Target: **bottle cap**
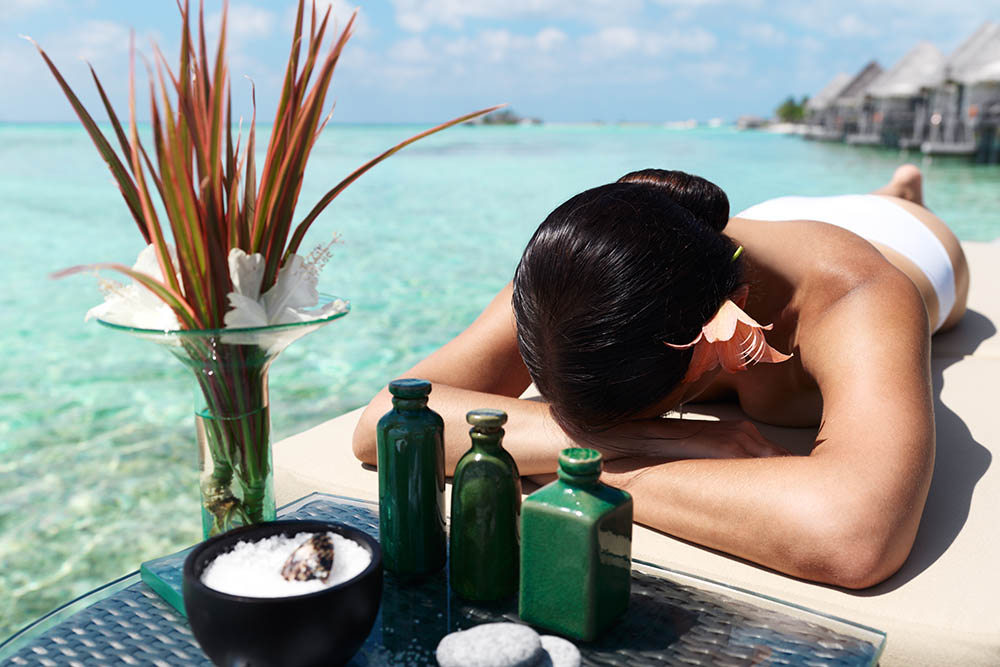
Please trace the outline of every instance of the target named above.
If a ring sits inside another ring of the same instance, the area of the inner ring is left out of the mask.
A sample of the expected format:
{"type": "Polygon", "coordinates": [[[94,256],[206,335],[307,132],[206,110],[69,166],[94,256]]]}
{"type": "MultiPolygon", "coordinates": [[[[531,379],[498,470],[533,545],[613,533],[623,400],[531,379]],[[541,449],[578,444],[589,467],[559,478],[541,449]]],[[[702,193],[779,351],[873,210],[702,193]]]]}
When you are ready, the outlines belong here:
{"type": "Polygon", "coordinates": [[[508,419],[508,415],[504,411],[495,409],[476,409],[467,413],[466,418],[467,422],[476,430],[481,431],[495,431],[501,429],[508,419]]]}
{"type": "Polygon", "coordinates": [[[426,397],[431,391],[431,384],[429,381],[420,379],[407,378],[394,380],[389,383],[389,391],[394,397],[404,399],[416,399],[426,397]]]}
{"type": "Polygon", "coordinates": [[[559,457],[559,464],[561,471],[573,476],[595,476],[600,474],[602,467],[602,454],[594,449],[584,448],[566,448],[561,451],[559,457]]]}

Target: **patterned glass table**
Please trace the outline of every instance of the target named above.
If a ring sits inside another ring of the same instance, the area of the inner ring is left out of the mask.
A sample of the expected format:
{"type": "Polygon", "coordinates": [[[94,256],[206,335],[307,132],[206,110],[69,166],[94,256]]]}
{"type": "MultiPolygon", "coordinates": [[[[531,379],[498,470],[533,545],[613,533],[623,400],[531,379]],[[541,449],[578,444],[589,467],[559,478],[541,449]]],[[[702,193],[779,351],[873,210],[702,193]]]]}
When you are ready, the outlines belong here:
{"type": "MultiPolygon", "coordinates": [[[[579,645],[586,665],[650,666],[655,665],[765,665],[839,666],[876,664],[886,641],[884,633],[840,619],[637,560],[633,564],[632,594],[627,615],[598,641],[579,645]]],[[[0,645],[0,660],[12,665],[210,665],[196,643],[181,612],[165,603],[180,604],[179,587],[184,552],[146,565],[141,579],[138,572],[104,586],[44,617],[0,645]],[[158,593],[142,580],[151,582],[158,593]]],[[[497,620],[518,621],[515,599],[492,605],[468,604],[449,592],[446,569],[438,575],[404,587],[387,573],[381,610],[370,636],[350,665],[435,665],[434,650],[441,637],[451,631],[497,620]]],[[[338,520],[377,535],[377,504],[324,494],[312,494],[280,510],[282,518],[338,520]]]]}

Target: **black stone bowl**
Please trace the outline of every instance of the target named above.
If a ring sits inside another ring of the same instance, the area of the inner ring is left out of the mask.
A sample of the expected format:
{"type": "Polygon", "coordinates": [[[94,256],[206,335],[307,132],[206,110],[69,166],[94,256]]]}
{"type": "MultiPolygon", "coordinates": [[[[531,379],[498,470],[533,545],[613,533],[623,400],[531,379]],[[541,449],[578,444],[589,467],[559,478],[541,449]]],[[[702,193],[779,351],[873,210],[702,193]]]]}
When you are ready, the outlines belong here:
{"type": "Polygon", "coordinates": [[[383,580],[381,552],[377,540],[360,530],[339,523],[308,520],[304,521],[278,521],[239,528],[201,543],[187,556],[183,571],[183,596],[189,623],[200,646],[216,665],[280,665],[284,667],[345,664],[366,640],[379,610],[383,580]],[[282,598],[244,597],[214,590],[202,584],[201,577],[206,567],[215,557],[230,550],[240,541],[256,541],[276,535],[292,536],[302,532],[314,533],[335,532],[358,543],[371,554],[371,564],[353,579],[317,592],[282,598]]]}

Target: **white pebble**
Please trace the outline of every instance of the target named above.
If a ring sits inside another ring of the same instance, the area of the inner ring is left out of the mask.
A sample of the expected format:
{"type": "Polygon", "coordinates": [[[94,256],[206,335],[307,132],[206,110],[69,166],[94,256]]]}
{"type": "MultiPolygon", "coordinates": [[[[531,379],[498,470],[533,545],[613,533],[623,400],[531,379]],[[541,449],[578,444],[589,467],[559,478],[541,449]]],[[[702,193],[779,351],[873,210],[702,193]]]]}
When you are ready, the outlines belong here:
{"type": "Polygon", "coordinates": [[[539,667],[544,664],[547,667],[580,667],[582,660],[579,649],[571,642],[563,638],[551,635],[543,635],[540,639],[542,647],[548,656],[548,662],[542,662],[539,667]]]}
{"type": "Polygon", "coordinates": [[[534,667],[543,655],[541,644],[538,634],[530,627],[516,623],[489,623],[476,626],[464,631],[454,632],[445,636],[437,646],[436,657],[440,667],[534,667]]]}
{"type": "Polygon", "coordinates": [[[203,572],[201,580],[208,587],[224,593],[249,597],[288,597],[315,592],[349,580],[361,573],[371,563],[371,556],[367,550],[356,542],[335,533],[328,533],[334,543],[334,559],[330,577],[326,583],[320,580],[296,581],[285,580],[281,573],[283,565],[294,550],[314,534],[303,532],[291,537],[277,535],[254,542],[239,541],[231,551],[221,554],[208,564],[203,572]]]}

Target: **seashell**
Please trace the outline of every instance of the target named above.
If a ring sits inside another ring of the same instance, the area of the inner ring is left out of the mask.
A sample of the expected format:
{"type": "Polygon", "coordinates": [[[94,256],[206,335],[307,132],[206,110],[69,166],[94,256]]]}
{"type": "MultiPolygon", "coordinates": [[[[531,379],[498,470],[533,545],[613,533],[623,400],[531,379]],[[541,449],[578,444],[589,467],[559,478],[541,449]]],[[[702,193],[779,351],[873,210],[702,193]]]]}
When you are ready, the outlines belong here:
{"type": "Polygon", "coordinates": [[[314,535],[296,548],[283,565],[281,573],[284,578],[289,581],[306,581],[316,579],[326,582],[330,577],[332,569],[334,554],[334,546],[331,538],[326,532],[314,535]]]}

